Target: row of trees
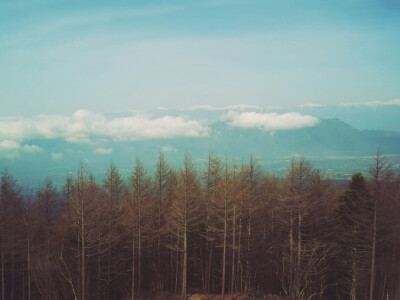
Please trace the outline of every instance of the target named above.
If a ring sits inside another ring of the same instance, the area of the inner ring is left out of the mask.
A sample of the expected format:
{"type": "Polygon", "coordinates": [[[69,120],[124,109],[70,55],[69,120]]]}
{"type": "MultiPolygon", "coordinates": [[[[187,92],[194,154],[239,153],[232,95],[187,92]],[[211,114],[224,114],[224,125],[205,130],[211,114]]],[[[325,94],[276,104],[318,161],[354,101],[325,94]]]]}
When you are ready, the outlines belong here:
{"type": "Polygon", "coordinates": [[[247,294],[268,293],[286,295],[291,299],[400,299],[400,179],[387,166],[387,162],[378,151],[367,179],[360,173],[355,174],[347,187],[326,179],[303,158],[293,159],[285,176],[276,176],[265,171],[253,157],[246,163],[235,163],[211,154],[203,171],[196,169],[189,154],[185,155],[183,167],[178,169],[171,168],[161,152],[153,175],[148,173],[138,158],[130,178],[124,181],[115,165],[111,164],[102,182],[98,182],[81,165],[75,176],[68,176],[62,190],[58,191],[48,179],[35,195],[28,190],[22,190],[6,169],[1,174],[0,207],[1,299],[108,299],[137,298],[144,291],[154,290],[181,293],[184,299],[188,293],[197,292],[226,294],[241,293],[247,294]]]}

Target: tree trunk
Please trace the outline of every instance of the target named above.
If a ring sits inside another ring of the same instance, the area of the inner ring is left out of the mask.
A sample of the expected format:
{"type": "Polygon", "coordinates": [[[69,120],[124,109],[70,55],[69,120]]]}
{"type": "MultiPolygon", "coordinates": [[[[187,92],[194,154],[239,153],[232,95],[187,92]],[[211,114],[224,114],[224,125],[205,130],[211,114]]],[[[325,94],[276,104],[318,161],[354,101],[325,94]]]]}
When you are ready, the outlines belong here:
{"type": "MultiPolygon", "coordinates": [[[[139,205],[139,221],[138,238],[138,290],[138,295],[140,295],[141,289],[141,226],[140,221],[141,223],[141,217],[140,204],[139,205]]],[[[140,203],[140,199],[139,202],[140,203]]]]}
{"type": "Polygon", "coordinates": [[[182,298],[183,300],[186,299],[187,287],[187,228],[186,217],[185,215],[184,226],[183,245],[183,257],[182,276],[182,298]]]}
{"type": "Polygon", "coordinates": [[[243,283],[242,285],[243,279],[243,273],[241,261],[242,257],[241,259],[242,239],[242,211],[243,213],[242,209],[243,203],[242,198],[241,196],[240,205],[240,209],[239,228],[238,246],[237,265],[237,272],[238,274],[237,279],[239,282],[239,287],[240,293],[243,293],[243,283]]]}
{"type": "Polygon", "coordinates": [[[15,288],[15,250],[15,240],[14,231],[13,234],[11,248],[11,292],[11,296],[10,300],[14,300],[15,288]]]}
{"type": "Polygon", "coordinates": [[[301,260],[302,242],[301,229],[302,221],[302,217],[301,212],[300,203],[299,201],[298,212],[298,222],[297,251],[297,263],[296,270],[295,274],[296,274],[295,280],[295,284],[296,296],[300,297],[299,293],[300,291],[300,286],[301,266],[301,260]]]}
{"type": "MultiPolygon", "coordinates": [[[[227,194],[226,196],[225,194],[224,209],[224,225],[223,244],[223,253],[222,272],[222,277],[221,290],[222,300],[224,299],[225,286],[225,282],[226,258],[226,248],[227,228],[227,194]]],[[[226,181],[225,186],[227,183],[226,181]]],[[[226,194],[226,190],[225,193],[226,194]]]]}
{"type": "Polygon", "coordinates": [[[27,277],[28,285],[28,300],[31,300],[31,247],[30,243],[31,233],[30,211],[30,198],[28,195],[27,200],[28,198],[27,207],[27,271],[28,279],[27,277]]]}
{"type": "Polygon", "coordinates": [[[289,297],[293,300],[295,296],[295,291],[293,282],[294,268],[294,257],[293,259],[294,254],[294,250],[293,231],[293,217],[292,212],[291,210],[290,216],[290,220],[289,239],[289,297]]]}
{"type": "Polygon", "coordinates": [[[85,300],[85,230],[84,221],[85,223],[84,216],[84,200],[82,197],[81,202],[81,251],[81,300],[85,300]]]}
{"type": "MultiPolygon", "coordinates": [[[[175,271],[175,279],[174,292],[177,293],[178,291],[178,276],[179,264],[180,252],[177,252],[176,254],[175,271]]],[[[177,244],[177,249],[179,249],[180,245],[180,239],[178,235],[177,244]]]]}
{"type": "Polygon", "coordinates": [[[5,265],[4,260],[4,232],[3,234],[3,241],[2,245],[1,260],[1,266],[2,270],[1,271],[2,291],[2,300],[6,300],[5,295],[5,274],[4,269],[5,265]]]}
{"type": "Polygon", "coordinates": [[[250,292],[250,284],[251,276],[250,271],[251,273],[250,266],[250,261],[251,241],[251,218],[250,214],[248,218],[247,231],[247,245],[246,262],[246,266],[245,283],[245,287],[244,291],[246,295],[247,294],[250,292]]]}
{"type": "Polygon", "coordinates": [[[2,297],[1,300],[6,300],[5,295],[5,247],[5,227],[6,223],[5,214],[5,197],[3,194],[2,201],[2,227],[1,225],[2,233],[1,253],[1,287],[2,291],[1,293],[2,297]]]}
{"type": "Polygon", "coordinates": [[[131,282],[131,300],[134,300],[135,292],[135,238],[133,232],[132,234],[132,265],[131,282]]]}
{"type": "Polygon", "coordinates": [[[372,248],[371,267],[371,275],[370,279],[369,296],[369,300],[373,300],[374,292],[375,271],[375,260],[376,244],[376,240],[377,220],[377,198],[375,198],[374,207],[374,212],[373,231],[373,239],[372,248]]]}
{"type": "Polygon", "coordinates": [[[234,206],[233,211],[233,217],[232,236],[232,263],[231,278],[231,282],[230,293],[233,294],[234,292],[235,273],[235,250],[236,244],[235,246],[236,230],[236,206],[234,206]]]}

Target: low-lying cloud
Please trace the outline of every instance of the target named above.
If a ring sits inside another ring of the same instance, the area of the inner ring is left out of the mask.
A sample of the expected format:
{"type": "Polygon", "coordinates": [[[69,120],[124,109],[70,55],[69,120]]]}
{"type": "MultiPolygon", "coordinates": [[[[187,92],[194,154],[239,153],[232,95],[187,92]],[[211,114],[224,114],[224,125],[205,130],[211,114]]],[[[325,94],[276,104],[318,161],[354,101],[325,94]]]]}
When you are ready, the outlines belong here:
{"type": "Polygon", "coordinates": [[[165,145],[161,147],[161,151],[164,152],[176,152],[177,150],[176,148],[170,145],[165,145]]]}
{"type": "Polygon", "coordinates": [[[0,157],[13,158],[17,157],[22,153],[32,153],[41,152],[42,150],[41,148],[35,145],[31,145],[27,144],[22,145],[20,142],[13,140],[5,139],[7,140],[0,140],[0,157]]]}
{"type": "Polygon", "coordinates": [[[296,129],[313,126],[320,121],[316,118],[308,115],[304,115],[295,112],[289,113],[277,114],[279,113],[267,113],[247,112],[239,113],[234,111],[230,111],[221,118],[228,123],[230,127],[249,128],[257,128],[261,130],[268,131],[283,130],[296,129]]]}
{"type": "Polygon", "coordinates": [[[339,105],[345,107],[350,106],[365,106],[375,108],[379,106],[400,106],[400,99],[393,99],[395,100],[385,101],[378,101],[380,100],[364,102],[350,103],[342,103],[339,105]]]}
{"type": "Polygon", "coordinates": [[[113,152],[113,148],[106,148],[100,147],[94,150],[95,155],[96,154],[101,154],[99,155],[107,154],[111,154],[113,152]]]}
{"type": "Polygon", "coordinates": [[[61,152],[55,153],[52,152],[51,155],[51,159],[56,160],[61,159],[64,155],[65,154],[61,152]]]}
{"type": "Polygon", "coordinates": [[[169,116],[165,116],[152,119],[146,115],[135,114],[127,117],[117,117],[109,118],[101,114],[97,114],[84,110],[79,110],[71,116],[51,115],[41,115],[31,118],[14,117],[0,118],[0,141],[12,141],[16,143],[20,143],[27,140],[38,139],[63,139],[72,143],[88,143],[106,139],[117,141],[129,141],[150,139],[185,137],[205,137],[209,135],[209,128],[205,126],[199,121],[191,120],[181,117],[169,116]]]}
{"type": "Polygon", "coordinates": [[[196,105],[182,110],[191,111],[201,110],[208,111],[221,111],[236,110],[240,110],[261,109],[261,107],[252,105],[242,104],[231,104],[233,105],[221,106],[221,107],[209,105],[196,105]]]}
{"type": "Polygon", "coordinates": [[[299,105],[299,107],[306,108],[311,108],[324,107],[324,105],[317,103],[305,103],[307,104],[303,104],[299,105]]]}

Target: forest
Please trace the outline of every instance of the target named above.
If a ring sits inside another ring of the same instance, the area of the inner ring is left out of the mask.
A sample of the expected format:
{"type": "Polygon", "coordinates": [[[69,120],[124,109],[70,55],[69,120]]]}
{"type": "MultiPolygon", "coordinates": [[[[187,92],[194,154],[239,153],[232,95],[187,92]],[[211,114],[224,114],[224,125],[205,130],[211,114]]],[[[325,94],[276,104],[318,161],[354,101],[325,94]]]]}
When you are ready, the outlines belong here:
{"type": "Polygon", "coordinates": [[[326,177],[303,157],[293,157],[284,176],[277,176],[262,168],[260,163],[253,156],[247,161],[236,162],[210,153],[202,169],[195,166],[189,153],[184,156],[182,168],[171,167],[162,152],[155,164],[154,172],[149,173],[138,158],[129,178],[123,178],[116,165],[111,163],[102,181],[97,181],[84,164],[77,167],[77,172],[66,176],[65,183],[59,190],[48,178],[36,192],[20,186],[6,168],[1,173],[0,208],[1,300],[32,299],[54,300],[59,299],[140,299],[143,294],[150,291],[169,292],[186,299],[191,293],[220,294],[222,300],[233,294],[255,295],[279,295],[288,299],[400,299],[400,172],[390,167],[390,161],[378,151],[370,163],[369,174],[354,173],[350,182],[342,183],[326,177]]]}

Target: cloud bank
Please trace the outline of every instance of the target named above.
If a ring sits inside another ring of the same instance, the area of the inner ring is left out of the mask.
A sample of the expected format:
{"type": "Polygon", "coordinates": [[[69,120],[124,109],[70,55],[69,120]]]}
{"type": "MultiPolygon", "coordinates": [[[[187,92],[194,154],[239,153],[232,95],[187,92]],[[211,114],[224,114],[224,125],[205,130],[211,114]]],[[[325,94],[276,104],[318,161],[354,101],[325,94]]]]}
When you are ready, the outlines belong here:
{"type": "Polygon", "coordinates": [[[111,154],[113,152],[113,148],[106,148],[100,147],[94,150],[95,155],[96,154],[111,154]]]}
{"type": "Polygon", "coordinates": [[[162,146],[161,149],[162,152],[176,152],[177,150],[176,148],[170,145],[164,145],[166,146],[162,146]]]}
{"type": "Polygon", "coordinates": [[[23,145],[20,142],[12,140],[0,140],[0,158],[4,157],[5,158],[9,159],[18,157],[22,153],[34,153],[41,152],[44,150],[43,149],[35,145],[31,145],[27,144],[23,145]]]}
{"type": "Polygon", "coordinates": [[[41,148],[35,145],[24,144],[24,145],[17,141],[8,139],[4,139],[6,140],[0,140],[0,157],[11,158],[19,157],[20,153],[32,153],[41,152],[42,150],[41,148]]]}
{"type": "Polygon", "coordinates": [[[342,103],[339,105],[345,107],[350,106],[364,106],[371,107],[375,108],[379,106],[400,106],[400,99],[393,99],[395,100],[385,101],[378,101],[380,100],[374,101],[365,102],[351,103],[342,103]]]}
{"type": "Polygon", "coordinates": [[[252,105],[242,104],[232,104],[234,105],[229,105],[220,107],[216,106],[208,105],[197,105],[181,110],[188,111],[194,111],[198,110],[211,111],[218,111],[237,110],[244,110],[257,109],[261,109],[261,107],[252,105]]]}
{"type": "Polygon", "coordinates": [[[313,126],[319,122],[317,118],[307,115],[303,115],[299,113],[285,113],[281,114],[275,113],[266,113],[248,112],[238,113],[234,111],[230,111],[221,118],[228,123],[230,127],[249,128],[257,128],[261,130],[268,131],[283,130],[296,129],[313,126]]]}
{"type": "Polygon", "coordinates": [[[51,155],[51,159],[56,160],[61,159],[63,157],[64,153],[61,152],[57,153],[53,153],[52,151],[51,155]]]}
{"type": "Polygon", "coordinates": [[[324,105],[317,103],[305,103],[307,104],[303,104],[299,105],[299,107],[306,108],[311,108],[320,107],[324,107],[324,105]]]}
{"type": "Polygon", "coordinates": [[[188,120],[182,117],[165,116],[152,119],[146,115],[134,114],[128,117],[120,117],[108,118],[103,115],[94,113],[84,110],[79,110],[71,116],[51,115],[41,115],[31,118],[14,117],[0,118],[0,142],[9,141],[20,143],[23,141],[34,139],[63,139],[72,143],[88,143],[100,140],[109,139],[115,141],[130,141],[148,139],[152,139],[184,137],[205,137],[209,135],[209,128],[203,125],[200,121],[188,120]]]}

